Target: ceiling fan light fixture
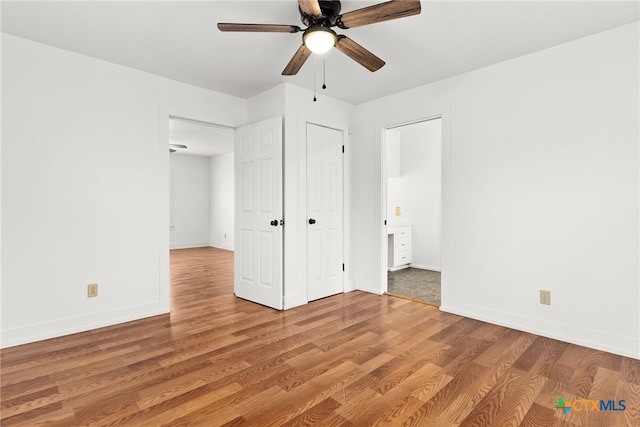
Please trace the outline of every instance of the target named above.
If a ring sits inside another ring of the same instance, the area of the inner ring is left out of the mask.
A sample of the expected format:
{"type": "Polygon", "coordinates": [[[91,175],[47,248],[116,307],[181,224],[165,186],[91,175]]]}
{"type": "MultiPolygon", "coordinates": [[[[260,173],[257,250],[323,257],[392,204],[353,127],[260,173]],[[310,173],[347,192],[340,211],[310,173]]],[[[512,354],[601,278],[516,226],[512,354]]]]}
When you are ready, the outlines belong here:
{"type": "Polygon", "coordinates": [[[337,40],[337,36],[334,31],[327,27],[321,25],[308,28],[303,35],[303,40],[306,47],[312,52],[318,54],[323,54],[329,51],[335,44],[337,40]]]}

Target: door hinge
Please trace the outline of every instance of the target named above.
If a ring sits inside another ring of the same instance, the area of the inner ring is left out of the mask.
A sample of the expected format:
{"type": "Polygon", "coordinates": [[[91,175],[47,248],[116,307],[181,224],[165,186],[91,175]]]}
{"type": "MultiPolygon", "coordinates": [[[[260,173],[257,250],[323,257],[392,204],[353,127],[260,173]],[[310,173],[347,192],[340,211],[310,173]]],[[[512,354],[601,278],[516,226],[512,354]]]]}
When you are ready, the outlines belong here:
{"type": "Polygon", "coordinates": [[[346,146],[342,145],[342,153],[345,153],[345,147],[346,146]]]}
{"type": "Polygon", "coordinates": [[[387,225],[387,221],[385,218],[384,223],[385,227],[387,225]]]}
{"type": "Polygon", "coordinates": [[[345,265],[343,262],[342,266],[342,270],[344,273],[345,269],[345,265]]]}

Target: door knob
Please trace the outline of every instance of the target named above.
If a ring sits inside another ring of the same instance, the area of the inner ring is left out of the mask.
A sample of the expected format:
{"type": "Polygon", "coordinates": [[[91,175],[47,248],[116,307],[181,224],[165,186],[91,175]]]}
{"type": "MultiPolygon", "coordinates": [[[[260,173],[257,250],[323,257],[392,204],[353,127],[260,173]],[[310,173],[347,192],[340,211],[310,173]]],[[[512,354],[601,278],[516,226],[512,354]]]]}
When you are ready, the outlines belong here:
{"type": "Polygon", "coordinates": [[[311,225],[316,223],[316,220],[312,218],[311,217],[308,221],[309,225],[310,223],[311,225]]]}
{"type": "Polygon", "coordinates": [[[278,220],[273,220],[269,223],[273,226],[277,226],[278,224],[278,220]]]}

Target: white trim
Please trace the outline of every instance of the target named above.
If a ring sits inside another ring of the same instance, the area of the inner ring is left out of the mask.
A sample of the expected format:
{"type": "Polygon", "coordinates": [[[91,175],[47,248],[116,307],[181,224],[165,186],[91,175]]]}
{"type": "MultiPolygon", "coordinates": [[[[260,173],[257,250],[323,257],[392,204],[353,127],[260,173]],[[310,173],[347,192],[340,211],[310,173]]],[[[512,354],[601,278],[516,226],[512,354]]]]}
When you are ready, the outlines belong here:
{"type": "Polygon", "coordinates": [[[556,322],[536,317],[527,316],[516,313],[452,301],[439,307],[442,311],[525,332],[612,353],[640,360],[640,338],[618,335],[606,332],[578,327],[574,325],[556,322]],[[563,331],[559,333],[553,331],[563,331]]]}
{"type": "Polygon", "coordinates": [[[409,267],[417,269],[426,270],[432,271],[441,272],[441,268],[439,267],[429,266],[413,264],[413,263],[409,265],[409,267]]]}
{"type": "Polygon", "coordinates": [[[212,242],[209,244],[205,246],[208,246],[214,248],[225,250],[229,251],[234,252],[234,247],[229,245],[225,243],[212,242]]]}
{"type": "Polygon", "coordinates": [[[351,255],[350,212],[351,189],[350,170],[351,158],[350,154],[352,147],[350,144],[350,137],[351,133],[349,125],[343,125],[343,142],[344,146],[343,161],[343,248],[343,255],[345,266],[343,277],[343,288],[345,293],[355,290],[355,287],[352,282],[350,273],[353,262],[351,255]]]}
{"type": "Polygon", "coordinates": [[[150,304],[105,312],[101,312],[89,315],[59,320],[6,330],[2,331],[2,337],[1,348],[5,348],[68,335],[71,334],[114,325],[122,323],[164,314],[168,312],[164,304],[159,302],[150,304]],[[104,318],[106,314],[108,318],[104,318]]]}
{"type": "Polygon", "coordinates": [[[210,242],[180,242],[176,243],[170,244],[170,249],[183,249],[194,248],[207,247],[211,247],[210,242]]]}
{"type": "Polygon", "coordinates": [[[238,127],[234,126],[220,125],[221,124],[213,123],[208,120],[204,121],[202,120],[192,119],[184,117],[174,115],[170,115],[171,120],[179,121],[187,123],[200,125],[205,126],[222,129],[234,130],[238,127]]]}
{"type": "Polygon", "coordinates": [[[388,267],[388,272],[393,272],[405,269],[407,269],[411,266],[409,264],[405,264],[403,265],[392,267],[388,267]]]}
{"type": "Polygon", "coordinates": [[[358,290],[361,291],[375,294],[379,295],[383,295],[384,293],[385,292],[381,292],[380,287],[375,284],[374,282],[366,281],[355,281],[354,284],[354,290],[358,290]]]}
{"type": "Polygon", "coordinates": [[[300,306],[305,305],[309,302],[306,301],[296,300],[288,302],[285,302],[283,306],[283,310],[286,310],[300,306]]]}

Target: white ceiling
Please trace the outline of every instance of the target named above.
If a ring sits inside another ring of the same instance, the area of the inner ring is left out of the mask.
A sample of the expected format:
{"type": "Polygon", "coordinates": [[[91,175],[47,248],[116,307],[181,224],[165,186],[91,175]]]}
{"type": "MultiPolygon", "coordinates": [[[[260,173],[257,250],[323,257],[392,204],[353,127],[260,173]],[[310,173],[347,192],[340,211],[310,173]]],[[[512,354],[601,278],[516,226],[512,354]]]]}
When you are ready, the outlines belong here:
{"type": "Polygon", "coordinates": [[[177,152],[175,153],[210,157],[226,153],[234,152],[234,137],[235,133],[233,129],[199,123],[177,119],[170,119],[170,143],[175,144],[187,145],[186,149],[173,147],[177,152]]]}
{"type": "MultiPolygon", "coordinates": [[[[245,98],[252,97],[285,81],[312,90],[314,85],[314,59],[310,58],[297,76],[280,76],[281,71],[301,43],[301,34],[224,33],[217,30],[216,22],[275,23],[301,25],[296,1],[101,1],[63,1],[2,1],[2,31],[11,34],[209,89],[245,98]]],[[[639,19],[638,1],[494,1],[423,1],[421,15],[341,31],[386,61],[387,65],[373,74],[334,49],[327,56],[327,95],[356,104],[452,76],[635,21],[639,19]]],[[[342,13],[379,2],[343,0],[342,13]]]]}

